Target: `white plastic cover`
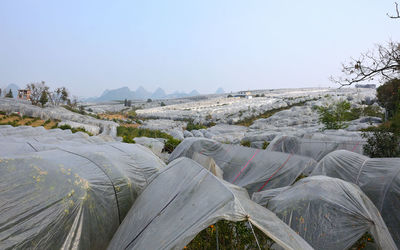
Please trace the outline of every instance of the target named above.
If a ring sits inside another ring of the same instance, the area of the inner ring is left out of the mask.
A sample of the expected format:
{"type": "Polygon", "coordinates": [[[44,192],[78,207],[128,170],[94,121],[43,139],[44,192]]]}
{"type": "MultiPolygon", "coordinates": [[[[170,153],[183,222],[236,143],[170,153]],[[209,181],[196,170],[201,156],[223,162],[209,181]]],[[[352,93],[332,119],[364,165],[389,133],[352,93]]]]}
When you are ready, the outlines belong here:
{"type": "Polygon", "coordinates": [[[324,156],[333,151],[343,149],[362,154],[363,152],[363,146],[366,140],[358,136],[353,135],[348,137],[342,136],[325,135],[324,137],[318,136],[313,136],[313,139],[309,138],[304,138],[292,136],[279,136],[275,137],[273,141],[269,144],[266,150],[271,151],[283,152],[310,157],[317,161],[321,160],[324,156]]]}
{"type": "Polygon", "coordinates": [[[165,166],[150,150],[142,146],[138,145],[115,142],[108,143],[103,141],[97,144],[78,134],[71,135],[62,131],[51,131],[47,132],[41,129],[0,127],[0,249],[105,249],[123,219],[137,197],[146,186],[150,178],[165,166]]]}
{"type": "Polygon", "coordinates": [[[245,147],[229,144],[224,144],[210,139],[200,138],[188,138],[181,142],[171,155],[169,161],[176,159],[184,156],[193,159],[196,154],[201,154],[213,158],[216,163],[223,172],[223,179],[231,183],[247,189],[250,194],[263,190],[291,185],[299,175],[309,168],[313,169],[316,163],[313,159],[306,157],[278,152],[271,152],[263,150],[245,147]]]}
{"type": "Polygon", "coordinates": [[[399,210],[400,206],[400,158],[371,158],[351,152],[343,150],[339,150],[331,153],[326,156],[319,162],[312,175],[324,175],[341,179],[358,185],[363,191],[372,201],[380,212],[392,236],[398,247],[400,247],[400,214],[399,210]]]}
{"type": "Polygon", "coordinates": [[[250,200],[245,190],[219,179],[197,163],[187,158],[179,158],[171,163],[156,176],[138,198],[134,204],[113,238],[108,249],[182,249],[203,229],[220,220],[239,221],[248,220],[266,234],[277,243],[287,249],[312,249],[306,242],[271,212],[250,200]]]}
{"type": "Polygon", "coordinates": [[[277,190],[268,190],[253,194],[253,200],[265,206],[285,222],[311,245],[316,249],[348,249],[355,243],[367,232],[371,233],[379,249],[397,249],[397,248],[379,212],[369,198],[355,185],[336,178],[332,178],[324,176],[313,176],[301,180],[297,182],[291,187],[281,188],[277,190]]]}

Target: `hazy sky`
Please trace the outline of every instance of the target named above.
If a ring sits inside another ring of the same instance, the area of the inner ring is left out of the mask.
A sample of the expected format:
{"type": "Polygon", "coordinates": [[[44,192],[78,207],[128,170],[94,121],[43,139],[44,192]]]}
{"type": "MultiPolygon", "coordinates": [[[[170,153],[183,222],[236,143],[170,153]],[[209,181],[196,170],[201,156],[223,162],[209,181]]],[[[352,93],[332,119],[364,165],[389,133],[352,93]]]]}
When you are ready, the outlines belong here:
{"type": "Polygon", "coordinates": [[[44,80],[52,87],[65,85],[77,96],[98,96],[105,90],[126,86],[134,90],[141,85],[151,91],[160,86],[168,92],[177,90],[188,91],[195,89],[202,93],[212,93],[219,87],[230,90],[335,85],[328,80],[329,75],[339,75],[341,62],[389,39],[400,40],[400,21],[387,18],[386,13],[394,13],[394,0],[277,1],[263,0],[228,0],[134,1],[30,0],[0,0],[0,87],[13,82],[22,87],[30,82],[44,80]]]}

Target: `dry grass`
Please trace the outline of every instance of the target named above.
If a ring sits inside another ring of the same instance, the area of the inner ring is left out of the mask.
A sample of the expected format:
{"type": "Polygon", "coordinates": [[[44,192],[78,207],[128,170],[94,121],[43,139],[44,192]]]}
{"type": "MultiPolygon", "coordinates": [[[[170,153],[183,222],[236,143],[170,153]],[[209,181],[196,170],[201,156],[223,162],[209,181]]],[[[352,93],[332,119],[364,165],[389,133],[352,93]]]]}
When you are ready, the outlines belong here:
{"type": "Polygon", "coordinates": [[[126,127],[130,127],[137,128],[141,125],[139,124],[135,124],[121,123],[120,126],[126,127]]]}
{"type": "Polygon", "coordinates": [[[55,127],[53,126],[56,126],[58,122],[53,120],[49,120],[51,121],[46,123],[46,121],[45,120],[29,117],[24,117],[24,118],[17,115],[4,115],[0,114],[0,125],[5,125],[9,124],[15,126],[30,126],[35,127],[42,126],[46,129],[51,129],[55,127]]]}
{"type": "Polygon", "coordinates": [[[99,114],[100,118],[102,119],[111,120],[115,119],[120,120],[127,119],[127,116],[122,114],[116,113],[114,114],[99,114]]]}

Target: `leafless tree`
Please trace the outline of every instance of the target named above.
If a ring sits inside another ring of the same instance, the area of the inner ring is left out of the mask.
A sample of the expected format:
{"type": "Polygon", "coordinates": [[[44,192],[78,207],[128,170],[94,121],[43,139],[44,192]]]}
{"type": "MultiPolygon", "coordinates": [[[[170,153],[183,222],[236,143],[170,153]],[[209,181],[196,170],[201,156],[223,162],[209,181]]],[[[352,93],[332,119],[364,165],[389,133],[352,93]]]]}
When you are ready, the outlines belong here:
{"type": "Polygon", "coordinates": [[[66,103],[68,100],[69,93],[65,87],[60,87],[62,88],[57,88],[53,91],[49,93],[48,92],[49,99],[52,105],[58,106],[58,105],[66,103]]]}
{"type": "Polygon", "coordinates": [[[396,19],[400,18],[400,14],[399,7],[397,2],[395,2],[395,7],[396,15],[389,15],[387,12],[387,16],[389,16],[391,18],[396,19]]]}
{"type": "Polygon", "coordinates": [[[27,85],[27,89],[28,89],[31,91],[30,98],[32,104],[34,105],[38,105],[43,92],[45,91],[48,92],[49,88],[45,83],[43,80],[42,82],[38,83],[31,83],[27,85]]]}
{"type": "Polygon", "coordinates": [[[376,80],[385,81],[400,77],[400,43],[389,41],[386,46],[380,45],[376,45],[374,50],[371,50],[361,54],[359,58],[351,58],[350,62],[342,64],[342,71],[344,75],[343,77],[335,78],[331,77],[331,80],[343,86],[351,85],[351,84],[365,81],[376,80]]]}
{"type": "MultiPolygon", "coordinates": [[[[365,81],[378,80],[382,82],[385,81],[400,77],[400,43],[391,41],[384,45],[376,44],[374,49],[361,54],[358,59],[351,58],[349,62],[342,64],[342,71],[344,76],[335,78],[331,76],[330,80],[341,85],[341,87],[365,81]]],[[[396,15],[394,16],[387,14],[390,18],[400,18],[398,3],[395,2],[396,15]]]]}

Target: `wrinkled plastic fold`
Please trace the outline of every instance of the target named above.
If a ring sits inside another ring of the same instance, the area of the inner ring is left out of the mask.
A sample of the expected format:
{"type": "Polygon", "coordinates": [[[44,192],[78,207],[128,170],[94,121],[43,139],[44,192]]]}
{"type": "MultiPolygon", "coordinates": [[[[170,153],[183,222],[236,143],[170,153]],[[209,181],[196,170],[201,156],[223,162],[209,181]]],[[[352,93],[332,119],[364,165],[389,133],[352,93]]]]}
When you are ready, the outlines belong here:
{"type": "Polygon", "coordinates": [[[218,178],[199,164],[187,158],[179,158],[172,162],[156,176],[138,198],[132,207],[114,236],[108,249],[182,249],[202,230],[220,220],[237,221],[248,220],[281,246],[287,249],[312,249],[309,244],[299,236],[271,212],[250,200],[246,190],[228,183],[218,178]]]}

